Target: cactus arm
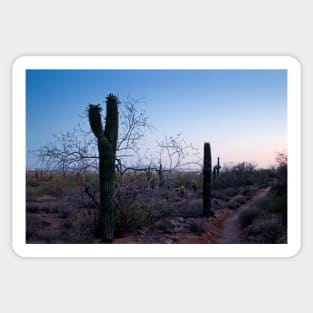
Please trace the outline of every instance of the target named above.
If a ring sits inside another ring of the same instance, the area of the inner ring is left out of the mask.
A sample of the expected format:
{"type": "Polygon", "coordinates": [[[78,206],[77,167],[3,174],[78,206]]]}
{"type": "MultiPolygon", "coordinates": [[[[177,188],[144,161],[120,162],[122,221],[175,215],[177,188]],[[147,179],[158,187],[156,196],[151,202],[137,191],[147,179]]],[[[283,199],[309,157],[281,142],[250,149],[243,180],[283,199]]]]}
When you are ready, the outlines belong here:
{"type": "Polygon", "coordinates": [[[103,129],[101,117],[101,109],[100,105],[94,105],[90,104],[88,108],[88,116],[90,125],[95,137],[99,138],[99,137],[103,136],[103,129]]]}

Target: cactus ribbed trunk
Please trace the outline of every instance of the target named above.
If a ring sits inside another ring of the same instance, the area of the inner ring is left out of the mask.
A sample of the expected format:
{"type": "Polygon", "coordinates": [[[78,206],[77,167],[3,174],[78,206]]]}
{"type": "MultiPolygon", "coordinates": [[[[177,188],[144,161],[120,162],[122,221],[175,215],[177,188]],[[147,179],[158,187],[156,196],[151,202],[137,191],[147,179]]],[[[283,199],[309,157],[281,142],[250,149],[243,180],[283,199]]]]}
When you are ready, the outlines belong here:
{"type": "Polygon", "coordinates": [[[205,143],[204,146],[204,153],[203,174],[203,215],[209,218],[212,214],[211,207],[211,190],[212,172],[211,151],[210,143],[205,143]]]}
{"type": "Polygon", "coordinates": [[[102,234],[104,242],[111,242],[114,234],[115,214],[114,201],[113,197],[114,193],[115,167],[116,150],[118,133],[118,98],[110,93],[106,99],[106,122],[105,129],[103,130],[100,105],[90,105],[88,110],[90,126],[94,134],[98,139],[99,161],[100,199],[100,208],[102,227],[102,234]]]}

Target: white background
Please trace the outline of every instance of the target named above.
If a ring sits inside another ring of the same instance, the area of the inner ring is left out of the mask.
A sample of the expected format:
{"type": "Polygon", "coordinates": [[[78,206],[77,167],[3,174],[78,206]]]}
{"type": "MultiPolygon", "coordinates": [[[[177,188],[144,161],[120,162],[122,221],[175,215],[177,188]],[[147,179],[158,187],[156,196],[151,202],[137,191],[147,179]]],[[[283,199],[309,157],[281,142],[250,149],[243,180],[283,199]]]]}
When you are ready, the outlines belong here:
{"type": "Polygon", "coordinates": [[[191,1],[146,1],[130,0],[98,1],[42,1],[36,0],[20,1],[1,1],[0,8],[0,70],[1,96],[0,109],[1,158],[0,259],[0,312],[7,312],[123,312],[260,312],[312,312],[313,251],[312,210],[310,203],[310,177],[312,173],[312,151],[309,147],[309,126],[313,100],[312,85],[313,79],[312,12],[309,1],[268,0],[256,1],[247,0],[191,1]],[[302,249],[298,255],[289,259],[211,259],[199,260],[187,259],[171,260],[137,259],[133,260],[75,259],[23,259],[16,256],[11,249],[11,206],[10,192],[11,156],[10,152],[11,86],[11,65],[16,57],[23,55],[156,55],[292,55],[302,63],[303,94],[303,232],[302,249]]]}

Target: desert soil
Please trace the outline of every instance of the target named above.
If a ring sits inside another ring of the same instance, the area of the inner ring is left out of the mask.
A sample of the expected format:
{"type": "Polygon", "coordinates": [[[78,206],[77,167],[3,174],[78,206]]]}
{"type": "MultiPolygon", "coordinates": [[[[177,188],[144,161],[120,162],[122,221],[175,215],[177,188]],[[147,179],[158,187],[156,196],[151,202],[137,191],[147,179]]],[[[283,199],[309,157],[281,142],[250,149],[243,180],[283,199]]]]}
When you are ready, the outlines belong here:
{"type": "MultiPolygon", "coordinates": [[[[184,198],[179,198],[176,203],[175,213],[174,217],[163,217],[154,225],[143,228],[135,233],[123,234],[112,242],[116,244],[135,243],[149,244],[153,243],[168,244],[174,243],[191,244],[212,244],[216,243],[223,244],[235,244],[240,243],[240,229],[238,221],[238,216],[243,212],[254,206],[254,203],[265,197],[270,191],[270,187],[266,188],[260,188],[243,204],[236,209],[228,209],[226,201],[213,199],[219,205],[219,209],[214,210],[215,217],[206,218],[201,216],[202,210],[202,199],[195,195],[184,198]]],[[[28,213],[28,218],[34,225],[37,231],[38,237],[32,238],[27,241],[30,243],[65,243],[73,239],[72,231],[67,222],[69,218],[63,218],[62,213],[42,212],[37,213],[28,213]]],[[[47,202],[49,200],[53,205],[53,199],[42,199],[47,202]]],[[[96,243],[99,241],[95,240],[87,243],[96,243]]]]}
{"type": "MultiPolygon", "coordinates": [[[[240,244],[240,229],[238,219],[240,213],[253,207],[256,202],[265,197],[270,191],[270,187],[258,189],[254,195],[247,202],[240,206],[235,210],[223,209],[215,211],[215,217],[207,218],[180,217],[168,218],[167,222],[170,226],[164,234],[156,229],[147,228],[139,234],[126,236],[114,240],[113,243],[119,244],[132,243],[159,243],[168,244],[172,243],[191,244],[212,244],[216,243],[221,244],[240,244]],[[202,223],[202,227],[205,227],[206,231],[205,233],[197,233],[197,231],[189,231],[194,224],[199,222],[202,223]]],[[[197,205],[201,205],[200,201],[197,205]]]]}

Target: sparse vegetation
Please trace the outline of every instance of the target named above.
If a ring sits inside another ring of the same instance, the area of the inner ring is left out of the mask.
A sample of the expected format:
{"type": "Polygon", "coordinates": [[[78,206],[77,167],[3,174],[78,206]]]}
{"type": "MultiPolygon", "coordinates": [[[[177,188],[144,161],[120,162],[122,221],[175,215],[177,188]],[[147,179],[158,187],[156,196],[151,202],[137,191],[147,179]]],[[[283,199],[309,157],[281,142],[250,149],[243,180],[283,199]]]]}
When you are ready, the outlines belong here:
{"type": "Polygon", "coordinates": [[[244,162],[231,166],[221,166],[219,157],[212,169],[211,148],[210,143],[205,143],[201,170],[185,170],[184,165],[199,164],[199,158],[192,161],[187,160],[187,154],[196,152],[192,145],[186,143],[180,133],[175,137],[167,137],[158,143],[159,156],[149,158],[147,166],[141,164],[138,140],[144,135],[144,131],[149,125],[144,114],[138,112],[133,105],[129,105],[126,112],[122,113],[122,122],[118,123],[117,107],[119,102],[115,95],[109,95],[107,99],[106,124],[102,127],[101,108],[97,105],[90,105],[87,110],[91,128],[97,142],[98,154],[88,148],[89,140],[81,148],[80,141],[74,136],[63,136],[60,140],[63,145],[47,145],[40,150],[40,156],[50,162],[54,163],[54,170],[38,171],[30,171],[26,173],[26,239],[28,243],[91,243],[116,242],[165,243],[210,243],[223,242],[223,232],[231,216],[240,227],[241,243],[287,243],[287,156],[285,152],[279,154],[277,158],[277,167],[269,169],[257,169],[255,164],[244,162]],[[125,156],[130,150],[138,159],[135,166],[126,165],[125,156]],[[118,138],[118,127],[123,134],[118,138]],[[70,148],[65,147],[64,142],[70,143],[70,148]]]}
{"type": "MultiPolygon", "coordinates": [[[[180,171],[175,173],[172,178],[165,179],[166,186],[145,189],[146,172],[129,172],[124,178],[124,182],[127,187],[120,190],[116,195],[116,210],[114,239],[121,240],[130,236],[135,236],[141,242],[166,242],[180,242],[172,239],[177,237],[200,236],[210,233],[211,222],[207,219],[202,217],[202,189],[195,191],[194,182],[198,183],[201,179],[201,173],[184,172],[180,171]],[[186,185],[179,185],[182,181],[186,185]]],[[[53,172],[45,173],[42,178],[37,178],[34,185],[34,176],[31,171],[27,176],[27,232],[26,236],[27,242],[50,243],[101,243],[101,220],[97,206],[100,195],[99,185],[96,173],[88,172],[84,178],[74,172],[68,173],[65,177],[61,173],[53,172]],[[87,181],[90,195],[86,191],[82,184],[82,180],[87,181]]],[[[224,188],[215,186],[212,192],[212,212],[222,221],[225,212],[229,211],[233,214],[239,214],[238,218],[242,232],[241,238],[243,242],[262,243],[268,243],[273,242],[282,243],[286,242],[286,225],[287,201],[286,194],[277,178],[277,183],[271,182],[268,196],[250,205],[258,191],[265,188],[260,184],[228,187],[224,188]],[[241,212],[242,206],[247,208],[241,212]]],[[[115,184],[120,176],[116,174],[115,184]]]]}

